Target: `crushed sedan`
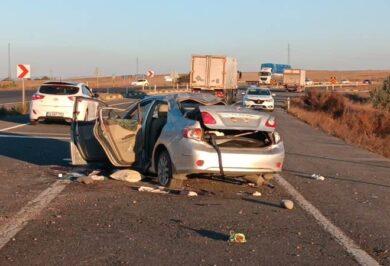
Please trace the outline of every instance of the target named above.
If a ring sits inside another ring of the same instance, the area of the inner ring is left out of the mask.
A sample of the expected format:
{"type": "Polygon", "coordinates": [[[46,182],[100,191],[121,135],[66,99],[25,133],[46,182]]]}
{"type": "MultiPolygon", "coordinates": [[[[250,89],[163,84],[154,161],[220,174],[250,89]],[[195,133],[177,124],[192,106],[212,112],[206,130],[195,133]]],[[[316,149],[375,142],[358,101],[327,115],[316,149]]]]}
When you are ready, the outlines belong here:
{"type": "MultiPolygon", "coordinates": [[[[213,96],[205,94],[179,94],[174,95],[148,97],[134,103],[125,111],[99,104],[95,111],[89,113],[88,119],[80,120],[74,119],[71,131],[71,149],[72,161],[74,165],[81,165],[91,163],[105,162],[119,168],[130,167],[139,171],[156,175],[159,183],[164,186],[168,186],[173,178],[182,179],[190,174],[202,174],[238,177],[253,181],[253,177],[281,172],[285,155],[284,146],[279,134],[275,130],[275,118],[268,113],[251,110],[238,106],[227,106],[219,99],[213,96]]],[[[77,114],[77,105],[83,101],[98,101],[93,99],[79,98],[76,102],[74,109],[77,114]]]]}

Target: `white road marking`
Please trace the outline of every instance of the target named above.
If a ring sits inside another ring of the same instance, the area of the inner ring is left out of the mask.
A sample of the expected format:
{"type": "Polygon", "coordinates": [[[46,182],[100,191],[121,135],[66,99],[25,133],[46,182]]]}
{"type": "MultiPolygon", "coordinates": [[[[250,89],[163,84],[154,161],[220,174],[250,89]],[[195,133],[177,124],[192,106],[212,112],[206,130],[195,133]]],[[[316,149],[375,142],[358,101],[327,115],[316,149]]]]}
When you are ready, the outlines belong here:
{"type": "Polygon", "coordinates": [[[70,137],[65,137],[47,136],[42,136],[24,135],[0,135],[0,138],[13,138],[30,139],[48,139],[65,140],[70,140],[70,137]]]}
{"type": "Polygon", "coordinates": [[[25,227],[30,220],[35,218],[43,209],[47,207],[52,200],[58,195],[59,195],[69,182],[61,180],[58,180],[49,187],[42,192],[34,199],[28,202],[16,215],[11,218],[4,224],[0,226],[0,250],[20,231],[25,227]]]}
{"type": "Polygon", "coordinates": [[[2,129],[0,129],[0,132],[2,132],[17,128],[22,127],[30,124],[28,123],[24,123],[26,124],[21,124],[14,126],[2,129]]]}
{"type": "Polygon", "coordinates": [[[275,175],[276,182],[284,188],[301,207],[301,208],[314,217],[318,224],[322,226],[324,230],[328,232],[347,252],[353,256],[360,265],[379,265],[379,263],[366,252],[362,249],[350,238],[321,213],[319,210],[308,201],[287,181],[283,177],[279,175],[275,175]]]}

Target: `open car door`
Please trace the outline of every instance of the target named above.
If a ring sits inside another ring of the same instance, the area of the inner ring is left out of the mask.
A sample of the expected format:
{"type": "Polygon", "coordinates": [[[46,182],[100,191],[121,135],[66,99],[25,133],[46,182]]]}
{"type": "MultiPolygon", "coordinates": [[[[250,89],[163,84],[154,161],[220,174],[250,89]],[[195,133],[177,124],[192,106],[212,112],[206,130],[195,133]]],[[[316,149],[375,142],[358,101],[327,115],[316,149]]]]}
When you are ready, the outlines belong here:
{"type": "Polygon", "coordinates": [[[107,105],[103,102],[97,99],[82,97],[76,97],[73,112],[73,121],[71,127],[71,140],[70,144],[72,164],[75,165],[84,165],[88,163],[103,163],[108,161],[103,149],[93,134],[94,129],[98,117],[99,109],[107,105]]]}
{"type": "Polygon", "coordinates": [[[127,167],[131,166],[137,161],[142,149],[142,138],[141,129],[143,112],[147,110],[141,110],[139,103],[135,103],[130,108],[126,115],[118,115],[119,112],[124,110],[110,107],[104,107],[99,110],[98,119],[94,129],[94,134],[96,138],[105,152],[112,165],[119,167],[127,167]]]}

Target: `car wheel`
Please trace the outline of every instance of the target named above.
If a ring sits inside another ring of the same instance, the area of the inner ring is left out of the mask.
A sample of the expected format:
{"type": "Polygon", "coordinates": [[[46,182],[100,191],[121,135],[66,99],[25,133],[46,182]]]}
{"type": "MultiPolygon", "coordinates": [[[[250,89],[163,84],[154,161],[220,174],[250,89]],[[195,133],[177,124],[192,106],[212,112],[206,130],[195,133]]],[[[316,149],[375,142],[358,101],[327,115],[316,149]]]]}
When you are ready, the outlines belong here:
{"type": "Polygon", "coordinates": [[[163,186],[168,186],[170,183],[172,179],[172,163],[169,155],[167,151],[164,150],[159,154],[157,162],[157,178],[159,183],[163,186]]]}

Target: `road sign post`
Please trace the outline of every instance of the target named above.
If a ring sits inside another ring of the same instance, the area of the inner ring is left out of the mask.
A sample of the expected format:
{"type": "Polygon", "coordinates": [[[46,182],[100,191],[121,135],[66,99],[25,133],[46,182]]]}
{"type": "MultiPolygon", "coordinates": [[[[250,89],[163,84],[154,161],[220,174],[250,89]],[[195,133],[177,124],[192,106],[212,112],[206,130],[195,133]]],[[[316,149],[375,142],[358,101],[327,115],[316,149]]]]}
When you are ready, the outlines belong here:
{"type": "Polygon", "coordinates": [[[18,64],[17,67],[17,77],[22,80],[22,112],[24,113],[26,112],[25,103],[26,105],[25,96],[25,83],[24,79],[27,79],[31,77],[31,70],[30,65],[24,64],[18,64]]]}

